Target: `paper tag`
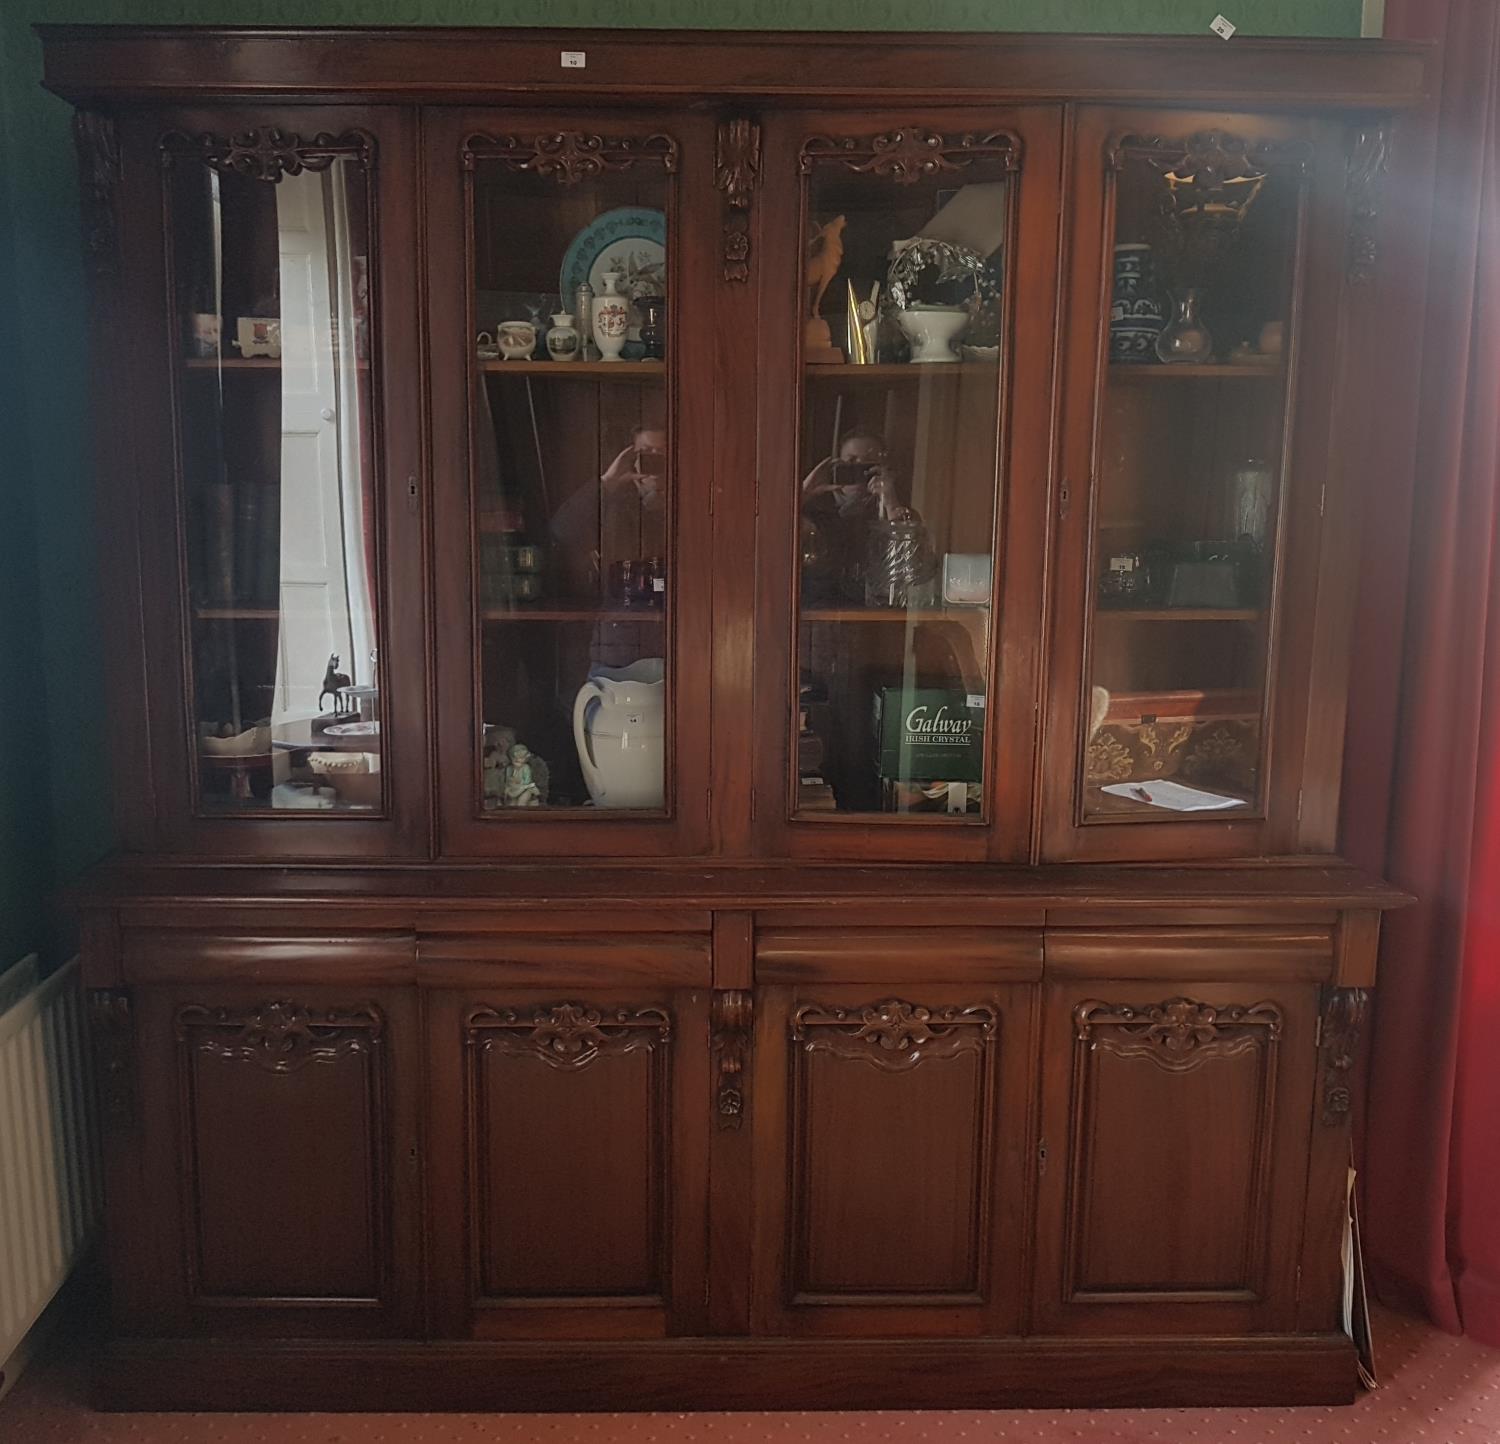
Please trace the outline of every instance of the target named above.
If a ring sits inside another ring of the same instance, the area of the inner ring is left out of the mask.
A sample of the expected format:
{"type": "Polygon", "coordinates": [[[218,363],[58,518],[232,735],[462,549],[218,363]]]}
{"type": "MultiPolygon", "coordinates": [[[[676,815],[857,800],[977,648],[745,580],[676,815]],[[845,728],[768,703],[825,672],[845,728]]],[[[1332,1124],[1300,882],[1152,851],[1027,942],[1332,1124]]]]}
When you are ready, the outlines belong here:
{"type": "Polygon", "coordinates": [[[1237,27],[1222,14],[1218,14],[1209,26],[1210,30],[1224,40],[1230,39],[1236,31],[1237,27]]]}
{"type": "Polygon", "coordinates": [[[659,577],[652,578],[653,591],[660,593],[665,591],[665,578],[659,577]]]}
{"type": "MultiPolygon", "coordinates": [[[[586,51],[568,51],[561,51],[561,68],[586,68],[586,51]]],[[[1234,27],[1230,27],[1231,32],[1234,27]]]]}
{"type": "Polygon", "coordinates": [[[966,706],[971,709],[983,709],[985,706],[985,698],[983,694],[966,694],[966,706]]]}

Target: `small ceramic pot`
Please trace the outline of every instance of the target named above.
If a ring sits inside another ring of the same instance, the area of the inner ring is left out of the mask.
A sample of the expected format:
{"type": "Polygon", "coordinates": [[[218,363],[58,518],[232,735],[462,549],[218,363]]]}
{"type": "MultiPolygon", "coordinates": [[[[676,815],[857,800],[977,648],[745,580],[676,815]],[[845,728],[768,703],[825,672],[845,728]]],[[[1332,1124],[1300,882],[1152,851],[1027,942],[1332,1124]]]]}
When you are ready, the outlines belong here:
{"type": "Polygon", "coordinates": [[[522,360],[531,358],[536,345],[537,329],[533,323],[524,321],[506,321],[497,328],[497,341],[500,354],[507,360],[522,360]]]}
{"type": "Polygon", "coordinates": [[[911,347],[911,362],[915,364],[952,363],[960,360],[952,344],[968,324],[969,316],[967,310],[961,307],[927,306],[919,305],[897,312],[898,323],[911,347]]]}

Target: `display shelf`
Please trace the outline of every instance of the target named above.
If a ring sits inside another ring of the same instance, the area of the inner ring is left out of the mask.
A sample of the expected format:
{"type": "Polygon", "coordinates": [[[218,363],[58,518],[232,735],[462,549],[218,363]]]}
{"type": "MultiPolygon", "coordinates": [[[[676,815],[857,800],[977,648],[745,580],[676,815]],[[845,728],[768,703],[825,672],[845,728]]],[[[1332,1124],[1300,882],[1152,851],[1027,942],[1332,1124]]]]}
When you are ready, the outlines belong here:
{"type": "Polygon", "coordinates": [[[1211,622],[1228,621],[1237,622],[1258,621],[1263,614],[1259,608],[1208,608],[1158,607],[1137,609],[1114,607],[1097,607],[1095,614],[1098,621],[1163,622],[1211,622]]]}
{"type": "Polygon", "coordinates": [[[833,624],[848,623],[910,623],[941,620],[967,621],[974,618],[988,618],[988,605],[976,606],[913,608],[847,607],[824,607],[804,608],[799,616],[803,623],[833,624]]]}
{"type": "Polygon", "coordinates": [[[666,373],[665,361],[569,362],[482,359],[477,363],[481,372],[506,376],[546,376],[561,380],[577,380],[630,382],[643,382],[663,379],[666,373]]]}
{"type": "Polygon", "coordinates": [[[915,380],[925,377],[934,379],[945,378],[950,380],[979,375],[996,376],[999,368],[997,361],[915,364],[905,363],[856,364],[852,363],[805,363],[804,374],[808,379],[871,382],[897,380],[915,380]]]}
{"type": "Polygon", "coordinates": [[[1129,381],[1172,380],[1279,379],[1285,376],[1285,367],[1279,363],[1167,363],[1149,364],[1111,363],[1108,369],[1111,381],[1129,381]]]}
{"type": "Polygon", "coordinates": [[[482,620],[489,623],[530,622],[598,622],[621,623],[661,623],[664,619],[664,608],[648,607],[621,607],[601,608],[558,606],[521,606],[513,608],[481,607],[479,614],[482,620]]]}
{"type": "Polygon", "coordinates": [[[244,620],[267,621],[279,621],[283,615],[279,608],[231,607],[197,607],[193,615],[200,620],[220,620],[239,621],[244,620]]]}

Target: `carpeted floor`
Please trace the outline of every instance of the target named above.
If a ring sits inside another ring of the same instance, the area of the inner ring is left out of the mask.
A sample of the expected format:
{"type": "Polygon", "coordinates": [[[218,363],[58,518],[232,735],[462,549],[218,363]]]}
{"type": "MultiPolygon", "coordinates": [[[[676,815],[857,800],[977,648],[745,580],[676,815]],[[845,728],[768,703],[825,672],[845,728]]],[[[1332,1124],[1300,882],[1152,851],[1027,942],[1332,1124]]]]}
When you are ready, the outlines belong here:
{"type": "Polygon", "coordinates": [[[893,1412],[597,1415],[95,1414],[83,1402],[86,1365],[64,1357],[34,1366],[0,1408],[0,1440],[5,1444],[316,1444],[572,1444],[672,1444],[689,1440],[720,1444],[881,1444],[881,1440],[912,1444],[992,1444],[1347,1444],[1500,1444],[1500,1354],[1404,1317],[1381,1311],[1375,1319],[1383,1387],[1346,1409],[1123,1410],[1092,1412],[893,1412]]]}

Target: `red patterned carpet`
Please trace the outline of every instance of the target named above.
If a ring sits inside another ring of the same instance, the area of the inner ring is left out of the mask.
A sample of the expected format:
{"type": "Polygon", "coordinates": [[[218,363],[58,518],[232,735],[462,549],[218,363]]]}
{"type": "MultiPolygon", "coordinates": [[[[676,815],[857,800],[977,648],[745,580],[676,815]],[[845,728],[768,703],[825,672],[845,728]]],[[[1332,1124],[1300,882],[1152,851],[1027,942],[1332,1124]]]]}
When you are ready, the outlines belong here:
{"type": "Polygon", "coordinates": [[[980,1444],[1326,1444],[1500,1444],[1500,1353],[1383,1311],[1375,1318],[1383,1387],[1346,1409],[1125,1410],[1090,1412],[999,1411],[589,1415],[95,1414],[83,1404],[83,1368],[67,1360],[34,1366],[0,1408],[0,1440],[5,1444],[325,1444],[572,1444],[673,1444],[700,1440],[712,1444],[883,1444],[943,1444],[959,1440],[980,1444]]]}

